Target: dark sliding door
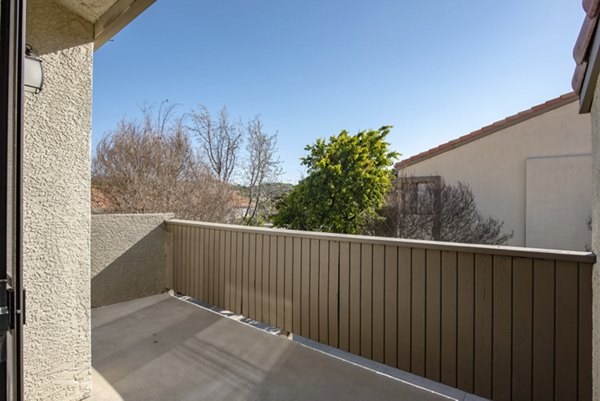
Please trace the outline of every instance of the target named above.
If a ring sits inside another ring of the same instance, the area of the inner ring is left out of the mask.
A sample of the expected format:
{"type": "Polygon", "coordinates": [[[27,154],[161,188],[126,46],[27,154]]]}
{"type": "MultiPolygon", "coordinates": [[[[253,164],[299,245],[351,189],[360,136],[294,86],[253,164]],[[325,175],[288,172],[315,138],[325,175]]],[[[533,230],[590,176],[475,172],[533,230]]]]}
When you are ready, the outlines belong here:
{"type": "Polygon", "coordinates": [[[24,29],[25,0],[0,0],[0,227],[0,400],[23,400],[22,338],[24,319],[24,293],[22,287],[21,259],[22,251],[22,204],[21,171],[23,108],[23,83],[24,29]]]}

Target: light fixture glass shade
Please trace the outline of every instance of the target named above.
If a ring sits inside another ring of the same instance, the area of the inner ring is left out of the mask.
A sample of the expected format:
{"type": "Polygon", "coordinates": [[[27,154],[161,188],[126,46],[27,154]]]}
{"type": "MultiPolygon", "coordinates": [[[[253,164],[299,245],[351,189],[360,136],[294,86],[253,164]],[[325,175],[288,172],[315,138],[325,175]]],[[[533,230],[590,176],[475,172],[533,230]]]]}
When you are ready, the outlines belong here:
{"type": "Polygon", "coordinates": [[[24,60],[24,88],[26,92],[37,93],[41,91],[43,83],[43,75],[42,60],[32,55],[25,55],[24,60]]]}

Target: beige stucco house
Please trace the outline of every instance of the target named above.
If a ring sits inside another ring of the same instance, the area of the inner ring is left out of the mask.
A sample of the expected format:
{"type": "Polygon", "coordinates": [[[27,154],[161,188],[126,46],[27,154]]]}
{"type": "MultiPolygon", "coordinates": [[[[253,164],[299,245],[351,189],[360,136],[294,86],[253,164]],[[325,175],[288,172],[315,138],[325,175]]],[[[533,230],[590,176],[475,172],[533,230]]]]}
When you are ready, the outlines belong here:
{"type": "Polygon", "coordinates": [[[400,174],[419,177],[441,176],[447,183],[466,182],[472,190],[479,210],[485,215],[504,221],[504,231],[514,233],[509,245],[551,249],[584,250],[591,245],[591,233],[587,226],[592,207],[591,164],[591,125],[589,116],[578,114],[577,96],[572,93],[561,96],[449,142],[399,162],[396,166],[400,174]]]}

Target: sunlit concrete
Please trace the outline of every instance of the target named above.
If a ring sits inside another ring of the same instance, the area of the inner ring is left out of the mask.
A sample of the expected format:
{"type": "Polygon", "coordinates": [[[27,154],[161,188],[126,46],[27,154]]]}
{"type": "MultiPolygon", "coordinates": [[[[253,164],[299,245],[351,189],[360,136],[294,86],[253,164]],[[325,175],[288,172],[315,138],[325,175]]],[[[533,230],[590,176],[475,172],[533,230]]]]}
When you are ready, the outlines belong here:
{"type": "Polygon", "coordinates": [[[448,400],[448,398],[341,360],[280,337],[275,336],[179,299],[165,294],[95,309],[92,313],[92,328],[93,400],[295,400],[448,400]]]}

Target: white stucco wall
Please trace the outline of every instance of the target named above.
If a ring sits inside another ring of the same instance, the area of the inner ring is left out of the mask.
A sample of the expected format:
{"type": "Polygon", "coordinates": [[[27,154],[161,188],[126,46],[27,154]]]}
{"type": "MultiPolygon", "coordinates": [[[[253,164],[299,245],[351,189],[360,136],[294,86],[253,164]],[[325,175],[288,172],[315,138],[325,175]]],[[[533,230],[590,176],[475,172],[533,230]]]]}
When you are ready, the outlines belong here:
{"type": "MultiPolygon", "coordinates": [[[[578,102],[573,102],[482,138],[424,160],[406,168],[404,172],[409,175],[423,176],[440,175],[449,183],[460,181],[468,183],[472,190],[479,209],[482,213],[504,221],[504,229],[515,234],[508,244],[518,246],[537,246],[539,238],[534,237],[531,242],[526,238],[527,204],[527,174],[526,165],[528,159],[563,155],[581,155],[590,154],[591,148],[590,132],[591,128],[589,115],[578,115],[578,102]]],[[[579,208],[584,206],[586,210],[578,210],[575,214],[591,214],[591,196],[589,192],[590,178],[583,174],[572,178],[569,186],[573,188],[581,188],[580,199],[573,203],[579,208]]],[[[577,237],[566,243],[556,240],[545,243],[559,249],[583,250],[590,241],[581,241],[581,237],[591,236],[584,222],[578,232],[577,237]]],[[[556,188],[564,184],[551,176],[546,176],[545,181],[554,183],[556,188]]],[[[580,222],[566,222],[562,223],[580,226],[580,222]]],[[[535,231],[546,231],[543,226],[535,231]]],[[[566,208],[574,206],[567,203],[566,208]]],[[[550,212],[546,209],[542,214],[550,212]]],[[[540,219],[534,219],[538,224],[540,219]]]]}
{"type": "Polygon", "coordinates": [[[591,180],[592,172],[592,159],[591,155],[544,157],[526,159],[526,243],[528,247],[540,248],[580,250],[589,250],[591,245],[591,232],[588,227],[588,220],[591,216],[592,184],[591,180]]]}
{"type": "Polygon", "coordinates": [[[92,24],[45,0],[28,0],[27,17],[27,42],[43,60],[45,78],[43,91],[36,95],[28,94],[25,105],[24,186],[23,202],[24,216],[24,285],[27,290],[27,322],[24,333],[25,399],[30,400],[79,400],[90,395],[91,343],[90,316],[90,164],[93,34],[92,24]]]}
{"type": "Polygon", "coordinates": [[[174,214],[104,214],[92,216],[91,237],[91,303],[92,307],[107,305],[162,293],[165,289],[165,270],[166,266],[164,221],[173,218],[174,214]]]}

